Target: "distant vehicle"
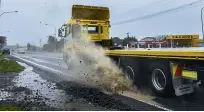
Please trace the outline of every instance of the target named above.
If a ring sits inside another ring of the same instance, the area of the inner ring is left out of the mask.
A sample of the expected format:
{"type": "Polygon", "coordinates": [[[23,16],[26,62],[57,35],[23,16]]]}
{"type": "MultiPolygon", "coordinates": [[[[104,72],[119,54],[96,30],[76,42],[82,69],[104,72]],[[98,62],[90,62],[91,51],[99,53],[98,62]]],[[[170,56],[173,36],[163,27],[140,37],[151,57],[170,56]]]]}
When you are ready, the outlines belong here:
{"type": "Polygon", "coordinates": [[[26,48],[19,48],[17,52],[20,54],[25,54],[26,52],[26,48]]]}
{"type": "Polygon", "coordinates": [[[2,54],[5,55],[10,55],[10,50],[11,49],[5,48],[2,50],[2,54]]]}

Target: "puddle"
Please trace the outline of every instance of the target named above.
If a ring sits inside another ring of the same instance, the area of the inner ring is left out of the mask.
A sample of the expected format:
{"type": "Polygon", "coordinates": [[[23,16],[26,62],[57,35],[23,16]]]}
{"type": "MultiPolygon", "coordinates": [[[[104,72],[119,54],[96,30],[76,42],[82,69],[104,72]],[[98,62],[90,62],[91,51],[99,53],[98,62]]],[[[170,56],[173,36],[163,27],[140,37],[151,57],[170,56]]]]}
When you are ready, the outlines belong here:
{"type": "Polygon", "coordinates": [[[51,82],[49,82],[41,78],[40,75],[32,71],[33,69],[32,67],[25,64],[26,63],[17,62],[21,65],[25,67],[25,70],[18,75],[13,81],[15,82],[15,86],[19,87],[23,87],[27,88],[32,91],[32,95],[35,97],[42,96],[46,101],[44,102],[48,105],[59,108],[63,108],[66,101],[67,96],[66,95],[64,91],[62,90],[57,89],[56,84],[51,82]]]}

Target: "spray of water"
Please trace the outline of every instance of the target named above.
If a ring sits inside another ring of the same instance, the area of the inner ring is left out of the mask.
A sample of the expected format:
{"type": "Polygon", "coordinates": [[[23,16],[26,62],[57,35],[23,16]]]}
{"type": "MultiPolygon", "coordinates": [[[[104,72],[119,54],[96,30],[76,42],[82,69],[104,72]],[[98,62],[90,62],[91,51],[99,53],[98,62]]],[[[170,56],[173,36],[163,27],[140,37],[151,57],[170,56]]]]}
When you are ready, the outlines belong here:
{"type": "Polygon", "coordinates": [[[93,85],[98,87],[101,89],[106,90],[112,92],[123,91],[132,89],[131,88],[131,83],[126,79],[121,71],[112,61],[109,57],[105,56],[104,51],[104,50],[102,47],[98,46],[93,43],[89,41],[86,35],[83,35],[84,39],[79,41],[80,40],[73,40],[73,43],[72,43],[75,48],[74,52],[72,52],[71,56],[68,62],[67,63],[71,70],[76,72],[77,70],[78,74],[79,74],[83,75],[86,80],[93,85]]]}

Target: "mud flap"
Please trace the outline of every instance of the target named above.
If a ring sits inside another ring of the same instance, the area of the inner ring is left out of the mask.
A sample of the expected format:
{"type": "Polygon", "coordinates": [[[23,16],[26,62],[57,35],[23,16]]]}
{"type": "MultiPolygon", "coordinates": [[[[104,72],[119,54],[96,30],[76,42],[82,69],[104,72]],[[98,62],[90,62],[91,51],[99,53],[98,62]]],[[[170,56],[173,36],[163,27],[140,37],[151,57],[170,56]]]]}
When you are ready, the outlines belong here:
{"type": "Polygon", "coordinates": [[[187,84],[185,85],[178,86],[175,88],[175,92],[176,96],[182,96],[180,95],[190,94],[194,92],[194,89],[192,84],[187,84]]]}
{"type": "Polygon", "coordinates": [[[176,96],[182,96],[180,95],[190,94],[194,92],[194,88],[193,84],[194,86],[193,81],[196,80],[197,80],[197,72],[193,71],[185,70],[183,70],[183,66],[179,64],[171,64],[173,79],[173,85],[175,92],[176,96]]]}

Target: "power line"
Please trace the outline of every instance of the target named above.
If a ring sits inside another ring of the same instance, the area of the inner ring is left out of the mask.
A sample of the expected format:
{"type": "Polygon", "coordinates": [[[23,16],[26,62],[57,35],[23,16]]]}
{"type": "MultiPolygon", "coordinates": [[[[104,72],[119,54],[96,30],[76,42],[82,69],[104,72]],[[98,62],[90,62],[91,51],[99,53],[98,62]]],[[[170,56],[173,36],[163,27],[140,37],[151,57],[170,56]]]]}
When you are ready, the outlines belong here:
{"type": "Polygon", "coordinates": [[[204,1],[204,0],[200,0],[186,4],[173,8],[162,11],[155,13],[144,16],[139,17],[123,21],[113,23],[112,25],[118,25],[132,22],[151,18],[158,16],[161,16],[162,15],[171,13],[176,12],[183,10],[184,10],[191,7],[192,9],[192,6],[197,5],[201,5],[199,3],[204,1]]]}
{"type": "Polygon", "coordinates": [[[140,9],[148,6],[151,5],[157,4],[157,5],[167,2],[165,1],[170,1],[168,0],[159,0],[152,2],[139,7],[137,7],[128,11],[124,12],[124,14],[135,10],[139,10],[140,9]]]}
{"type": "Polygon", "coordinates": [[[128,38],[130,33],[129,32],[126,33],[127,35],[128,38]]]}
{"type": "Polygon", "coordinates": [[[203,2],[204,0],[201,0],[187,4],[174,8],[169,9],[164,11],[156,12],[158,13],[151,14],[144,16],[143,16],[136,18],[131,19],[119,22],[114,23],[111,25],[116,25],[123,24],[136,21],[147,19],[162,15],[167,14],[174,12],[177,12],[181,9],[185,10],[184,9],[184,8],[188,8],[189,6],[198,5],[196,4],[200,5],[197,3],[203,2]]]}
{"type": "Polygon", "coordinates": [[[135,10],[138,11],[142,8],[146,7],[150,5],[152,6],[153,5],[160,5],[166,3],[164,4],[169,3],[174,0],[156,0],[158,1],[151,2],[142,6],[131,9],[130,10],[116,15],[116,16],[120,16],[126,14],[135,10]]]}

